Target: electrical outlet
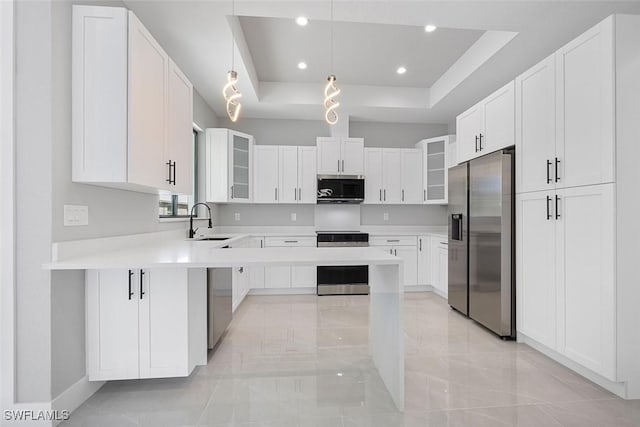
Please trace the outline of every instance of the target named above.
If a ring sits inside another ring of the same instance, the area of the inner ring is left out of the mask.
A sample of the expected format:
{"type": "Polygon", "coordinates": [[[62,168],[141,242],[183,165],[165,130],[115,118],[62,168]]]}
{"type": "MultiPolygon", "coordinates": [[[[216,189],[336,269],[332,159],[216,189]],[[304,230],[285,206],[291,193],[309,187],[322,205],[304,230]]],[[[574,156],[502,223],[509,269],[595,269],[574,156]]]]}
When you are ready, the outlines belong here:
{"type": "Polygon", "coordinates": [[[297,221],[297,214],[295,213],[291,213],[290,217],[293,222],[297,221]]]}
{"type": "Polygon", "coordinates": [[[88,225],[88,206],[78,205],[64,205],[64,226],[81,226],[88,225]]]}
{"type": "Polygon", "coordinates": [[[383,219],[384,221],[388,221],[389,219],[389,214],[385,212],[384,214],[383,212],[383,219]]]}
{"type": "Polygon", "coordinates": [[[241,217],[240,218],[240,213],[236,212],[234,216],[235,220],[236,221],[240,221],[241,217]]]}

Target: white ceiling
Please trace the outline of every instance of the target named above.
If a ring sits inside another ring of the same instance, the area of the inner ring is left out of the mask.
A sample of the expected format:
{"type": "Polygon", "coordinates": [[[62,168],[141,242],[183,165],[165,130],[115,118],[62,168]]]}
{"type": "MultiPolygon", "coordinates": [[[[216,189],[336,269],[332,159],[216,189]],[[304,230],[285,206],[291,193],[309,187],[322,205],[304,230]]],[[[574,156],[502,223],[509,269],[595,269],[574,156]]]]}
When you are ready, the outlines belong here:
{"type": "MultiPolygon", "coordinates": [[[[460,113],[611,13],[640,13],[640,1],[484,1],[458,1],[336,0],[334,6],[336,59],[334,68],[341,88],[341,116],[349,115],[355,120],[428,123],[450,123],[460,113]],[[394,75],[400,61],[406,61],[407,73],[403,76],[394,75]],[[422,29],[428,22],[440,27],[435,33],[426,34],[422,29]]],[[[242,117],[304,119],[323,119],[322,93],[328,69],[327,22],[330,16],[329,1],[299,0],[295,1],[237,0],[235,7],[239,19],[231,19],[231,1],[179,0],[125,0],[126,6],[132,9],[192,81],[199,92],[219,116],[226,114],[221,91],[227,71],[231,68],[231,27],[234,28],[237,47],[235,55],[243,106],[242,117]],[[308,16],[310,23],[306,28],[297,27],[293,20],[300,15],[308,16]],[[307,60],[309,67],[304,74],[295,67],[299,60],[307,60]]]]}
{"type": "Polygon", "coordinates": [[[337,75],[339,84],[381,86],[430,87],[483,33],[483,31],[441,28],[431,33],[426,33],[423,26],[415,26],[350,22],[334,22],[334,67],[331,71],[331,25],[330,21],[311,21],[304,27],[297,25],[293,19],[285,18],[239,17],[240,22],[259,81],[278,82],[315,83],[324,81],[330,73],[337,75]],[[404,66],[408,71],[401,76],[395,72],[399,66],[404,66]],[[296,65],[303,60],[308,66],[307,70],[299,70],[296,65]]]}

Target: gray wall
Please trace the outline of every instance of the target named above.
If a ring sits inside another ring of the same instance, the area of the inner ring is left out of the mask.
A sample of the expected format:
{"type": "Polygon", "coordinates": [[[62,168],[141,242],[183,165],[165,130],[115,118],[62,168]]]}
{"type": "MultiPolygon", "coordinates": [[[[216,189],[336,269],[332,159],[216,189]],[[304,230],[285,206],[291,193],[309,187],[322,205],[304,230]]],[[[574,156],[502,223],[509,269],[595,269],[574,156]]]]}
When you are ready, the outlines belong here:
{"type": "MultiPolygon", "coordinates": [[[[71,181],[71,0],[16,2],[16,141],[17,231],[16,267],[17,275],[16,316],[16,397],[20,402],[49,401],[85,376],[84,320],[84,276],[77,272],[51,274],[40,267],[50,259],[52,242],[139,233],[187,227],[185,222],[162,223],[158,221],[157,196],[80,184],[71,181]],[[63,204],[89,205],[89,226],[63,227],[63,204]]],[[[219,120],[198,94],[194,92],[194,120],[202,127],[216,127],[219,120]]],[[[112,1],[106,3],[112,6],[122,5],[112,1]]]]}
{"type": "Polygon", "coordinates": [[[354,137],[363,137],[365,142],[365,146],[372,147],[390,147],[413,148],[418,141],[427,138],[445,135],[447,134],[448,128],[446,124],[428,124],[394,123],[362,122],[352,122],[350,123],[349,136],[354,137]]]}
{"type": "Polygon", "coordinates": [[[16,2],[16,73],[15,77],[16,151],[16,333],[16,397],[19,402],[30,401],[48,401],[51,397],[51,376],[50,273],[42,269],[42,263],[49,261],[51,248],[51,216],[52,196],[51,192],[52,118],[52,90],[55,85],[52,81],[51,70],[52,55],[51,46],[51,4],[47,2],[16,2]]]}
{"type": "Polygon", "coordinates": [[[330,136],[329,124],[321,120],[295,120],[273,119],[261,119],[241,118],[238,122],[233,123],[225,117],[220,119],[219,126],[236,130],[247,133],[254,136],[257,144],[264,145],[316,145],[316,138],[320,136],[330,136]]]}
{"type": "MultiPolygon", "coordinates": [[[[226,117],[219,121],[219,126],[233,129],[253,135],[256,139],[256,143],[262,145],[315,145],[317,136],[330,136],[329,126],[322,120],[301,120],[259,119],[243,118],[235,123],[230,122],[226,117]]],[[[358,122],[353,120],[349,124],[349,137],[364,137],[366,146],[375,147],[412,147],[422,139],[444,135],[448,134],[448,126],[443,124],[358,122]]]]}

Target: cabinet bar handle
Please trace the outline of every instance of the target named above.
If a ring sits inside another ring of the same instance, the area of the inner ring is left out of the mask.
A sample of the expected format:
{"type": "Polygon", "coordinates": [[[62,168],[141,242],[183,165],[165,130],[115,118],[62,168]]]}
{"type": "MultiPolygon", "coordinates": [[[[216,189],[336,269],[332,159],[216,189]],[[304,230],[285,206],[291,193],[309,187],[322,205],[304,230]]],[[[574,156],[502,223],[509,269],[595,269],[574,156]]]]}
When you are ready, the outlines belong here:
{"type": "Polygon", "coordinates": [[[342,160],[342,172],[344,172],[344,160],[342,160]]]}
{"type": "Polygon", "coordinates": [[[559,173],[558,173],[560,161],[556,156],[555,161],[555,182],[559,182],[560,180],[559,173]]]}
{"type": "Polygon", "coordinates": [[[176,168],[176,163],[174,160],[173,165],[173,184],[175,187],[176,183],[176,172],[177,166],[176,168]]]}
{"type": "Polygon", "coordinates": [[[386,201],[386,189],[384,189],[383,192],[383,200],[386,201]]]}
{"type": "Polygon", "coordinates": [[[419,251],[422,251],[422,238],[420,238],[419,241],[419,251]]]}
{"type": "Polygon", "coordinates": [[[132,270],[128,270],[129,274],[128,279],[128,300],[131,300],[133,295],[132,288],[132,278],[133,274],[134,274],[132,270]]]}
{"type": "Polygon", "coordinates": [[[400,240],[398,239],[387,239],[387,242],[400,242],[400,240]]]}
{"type": "Polygon", "coordinates": [[[546,172],[547,174],[547,184],[551,183],[552,181],[550,175],[550,166],[552,165],[551,161],[547,160],[546,172]]]}
{"type": "Polygon", "coordinates": [[[275,197],[274,195],[276,202],[278,199],[278,190],[279,189],[275,188],[275,197]]]}
{"type": "Polygon", "coordinates": [[[423,192],[423,201],[426,201],[426,189],[424,189],[423,192]]]}
{"type": "Polygon", "coordinates": [[[382,189],[379,189],[379,200],[382,201],[382,189]]]}
{"type": "Polygon", "coordinates": [[[297,200],[297,190],[298,189],[294,188],[294,200],[297,200]]]}
{"type": "Polygon", "coordinates": [[[555,198],[555,220],[560,219],[559,208],[559,203],[560,199],[558,195],[556,195],[555,198]]]}
{"type": "Polygon", "coordinates": [[[479,151],[478,148],[478,137],[476,134],[475,139],[475,152],[477,153],[479,151]]]}
{"type": "Polygon", "coordinates": [[[142,300],[145,293],[143,290],[143,280],[145,272],[141,268],[140,273],[140,300],[142,300]]]}
{"type": "Polygon", "coordinates": [[[551,197],[547,196],[546,195],[546,200],[547,216],[547,220],[549,220],[551,219],[550,208],[549,204],[551,201],[551,197]]]}
{"type": "Polygon", "coordinates": [[[172,184],[171,174],[172,170],[172,163],[170,159],[169,161],[165,163],[168,167],[168,179],[164,180],[170,184],[172,184]]]}
{"type": "Polygon", "coordinates": [[[231,197],[233,200],[234,196],[234,187],[232,184],[231,189],[231,197]]]}
{"type": "Polygon", "coordinates": [[[405,191],[406,190],[402,189],[402,199],[403,203],[405,199],[405,191]]]}
{"type": "Polygon", "coordinates": [[[448,245],[448,242],[439,242],[443,245],[448,245]]]}
{"type": "Polygon", "coordinates": [[[338,174],[340,171],[340,161],[338,158],[338,174]]]}
{"type": "Polygon", "coordinates": [[[301,201],[302,197],[301,199],[301,187],[299,187],[298,192],[299,196],[298,194],[298,201],[301,201]]]}
{"type": "Polygon", "coordinates": [[[481,132],[479,135],[479,151],[482,151],[483,148],[482,143],[483,135],[481,132]]]}
{"type": "Polygon", "coordinates": [[[296,240],[285,240],[284,243],[298,243],[298,241],[296,240]]]}
{"type": "Polygon", "coordinates": [[[263,248],[263,240],[260,240],[260,248],[263,248]]]}

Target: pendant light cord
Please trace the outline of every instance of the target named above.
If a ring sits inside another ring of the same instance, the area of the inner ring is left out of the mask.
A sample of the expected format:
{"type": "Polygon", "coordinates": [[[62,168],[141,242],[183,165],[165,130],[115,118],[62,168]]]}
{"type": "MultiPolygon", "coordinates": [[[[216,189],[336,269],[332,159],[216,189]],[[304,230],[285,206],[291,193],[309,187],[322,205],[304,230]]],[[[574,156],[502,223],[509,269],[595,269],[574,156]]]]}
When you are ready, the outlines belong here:
{"type": "Polygon", "coordinates": [[[333,74],[334,72],[334,2],[335,1],[331,0],[330,14],[331,18],[331,23],[330,46],[330,73],[333,74]]]}
{"type": "Polygon", "coordinates": [[[231,64],[231,70],[235,70],[234,54],[235,48],[234,50],[235,34],[234,30],[235,20],[235,0],[232,0],[232,11],[231,32],[231,64]]]}

